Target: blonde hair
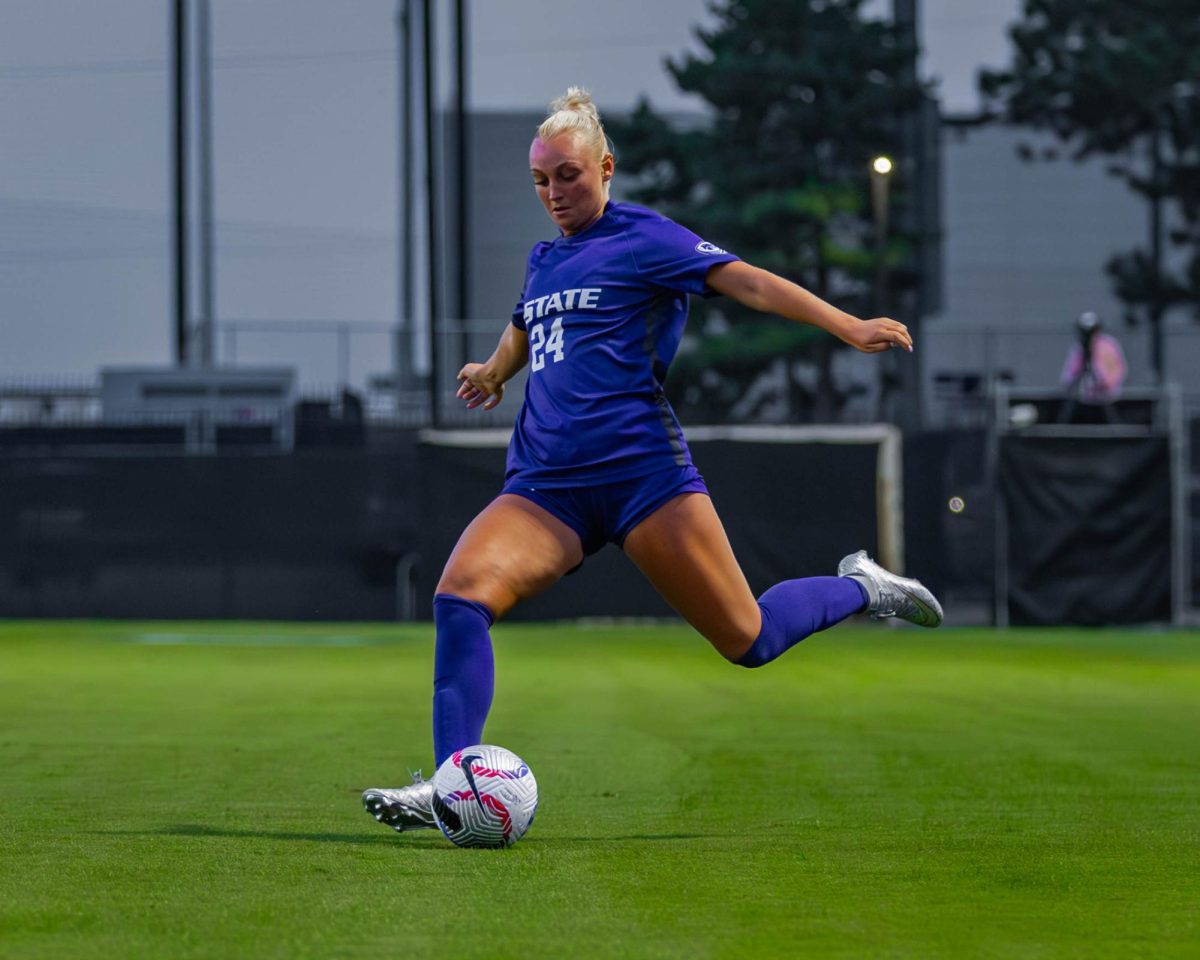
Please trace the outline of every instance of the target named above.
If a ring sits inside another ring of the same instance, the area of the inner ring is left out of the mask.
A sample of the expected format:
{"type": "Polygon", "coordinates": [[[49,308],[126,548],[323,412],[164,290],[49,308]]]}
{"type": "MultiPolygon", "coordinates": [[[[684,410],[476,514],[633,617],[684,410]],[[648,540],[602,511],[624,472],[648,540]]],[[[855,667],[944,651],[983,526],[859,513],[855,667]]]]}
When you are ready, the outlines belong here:
{"type": "Polygon", "coordinates": [[[580,144],[598,162],[611,152],[611,147],[600,119],[598,111],[589,92],[585,88],[571,86],[564,95],[553,100],[549,105],[550,113],[537,129],[537,137],[545,142],[564,133],[570,133],[578,137],[580,144]]]}

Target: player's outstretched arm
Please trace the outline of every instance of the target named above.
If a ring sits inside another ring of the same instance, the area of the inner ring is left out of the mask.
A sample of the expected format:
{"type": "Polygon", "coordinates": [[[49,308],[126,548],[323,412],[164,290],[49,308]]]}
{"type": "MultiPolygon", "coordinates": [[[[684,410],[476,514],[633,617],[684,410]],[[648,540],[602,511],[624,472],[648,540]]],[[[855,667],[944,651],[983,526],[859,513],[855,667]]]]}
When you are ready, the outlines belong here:
{"type": "Polygon", "coordinates": [[[468,410],[482,405],[484,410],[493,409],[503,398],[504,384],[524,366],[528,357],[528,338],[526,332],[508,324],[492,356],[484,363],[468,363],[460,371],[457,378],[459,382],[457,397],[465,400],[468,410]]]}
{"type": "Polygon", "coordinates": [[[715,265],[706,274],[706,283],[712,289],[758,311],[777,314],[789,319],[817,326],[863,352],[874,353],[897,347],[912,351],[912,340],[905,325],[889,318],[876,318],[863,321],[837,308],[801,287],[770,272],[740,261],[715,265]]]}

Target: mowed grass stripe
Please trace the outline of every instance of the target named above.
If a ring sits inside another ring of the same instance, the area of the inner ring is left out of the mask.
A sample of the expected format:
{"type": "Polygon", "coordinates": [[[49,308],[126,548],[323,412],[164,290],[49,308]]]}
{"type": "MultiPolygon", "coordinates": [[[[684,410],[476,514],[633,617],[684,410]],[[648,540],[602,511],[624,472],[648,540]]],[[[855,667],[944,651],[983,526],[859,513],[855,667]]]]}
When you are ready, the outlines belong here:
{"type": "Polygon", "coordinates": [[[433,833],[394,835],[373,824],[357,805],[361,788],[404,780],[406,766],[428,766],[431,630],[420,625],[130,624],[0,623],[0,954],[6,957],[109,956],[199,957],[422,956],[760,957],[767,956],[1189,957],[1197,955],[1200,869],[1200,636],[1117,631],[938,631],[838,628],[761,671],[734,670],[684,628],[504,624],[496,629],[497,698],[487,737],[522,753],[537,773],[543,802],[530,837],[508,852],[458,851],[433,833]],[[144,645],[131,638],[151,634],[296,637],[296,646],[144,645]],[[358,637],[367,647],[311,645],[321,637],[358,637]]]}

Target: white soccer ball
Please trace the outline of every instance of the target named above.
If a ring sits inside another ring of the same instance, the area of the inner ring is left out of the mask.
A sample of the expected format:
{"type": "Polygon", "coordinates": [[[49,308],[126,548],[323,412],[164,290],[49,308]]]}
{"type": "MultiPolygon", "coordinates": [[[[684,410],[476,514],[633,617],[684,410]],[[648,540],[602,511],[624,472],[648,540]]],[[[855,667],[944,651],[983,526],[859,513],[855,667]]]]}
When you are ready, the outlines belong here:
{"type": "Polygon", "coordinates": [[[475,745],[455,752],[442,763],[434,776],[432,805],[435,818],[444,835],[458,846],[494,848],[510,846],[523,836],[532,824],[538,803],[537,783],[528,765],[512,752],[494,745],[475,745]]]}

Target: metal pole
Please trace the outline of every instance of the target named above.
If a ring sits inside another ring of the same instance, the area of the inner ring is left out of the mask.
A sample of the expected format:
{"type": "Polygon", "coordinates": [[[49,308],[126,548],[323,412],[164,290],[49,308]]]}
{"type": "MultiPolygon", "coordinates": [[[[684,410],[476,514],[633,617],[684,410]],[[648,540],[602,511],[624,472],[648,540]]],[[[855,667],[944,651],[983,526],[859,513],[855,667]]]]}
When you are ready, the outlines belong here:
{"type": "Polygon", "coordinates": [[[1151,179],[1150,238],[1152,274],[1150,284],[1149,316],[1151,331],[1152,366],[1156,384],[1161,388],[1165,382],[1164,371],[1163,314],[1161,275],[1162,266],[1161,191],[1161,129],[1157,112],[1151,135],[1151,179]]]}
{"type": "Polygon", "coordinates": [[[1166,404],[1171,468],[1171,548],[1172,557],[1171,568],[1172,624],[1178,627],[1187,626],[1190,601],[1191,579],[1190,534],[1191,528],[1190,501],[1189,440],[1181,393],[1177,385],[1160,391],[1159,406],[1166,404]]]}
{"type": "MultiPolygon", "coordinates": [[[[886,252],[889,212],[889,184],[892,168],[881,166],[882,157],[877,157],[872,163],[870,178],[874,234],[875,275],[873,286],[873,314],[877,317],[886,316],[888,310],[886,252]]],[[[896,395],[900,377],[898,359],[889,351],[880,360],[880,385],[878,411],[881,419],[895,422],[898,405],[896,395]]]]}
{"type": "Polygon", "coordinates": [[[1006,629],[1010,626],[1009,595],[1009,553],[1007,513],[1003,487],[1000,480],[1002,436],[1008,432],[1009,402],[1007,384],[996,384],[993,420],[989,433],[988,454],[990,469],[986,472],[991,490],[994,514],[993,537],[994,582],[993,587],[993,626],[1006,629]]]}
{"type": "Polygon", "coordinates": [[[413,371],[413,348],[415,300],[414,283],[413,149],[412,108],[412,0],[399,0],[397,17],[398,45],[397,81],[398,85],[400,152],[399,160],[400,188],[400,235],[401,251],[400,290],[398,296],[399,320],[397,334],[395,372],[396,389],[409,382],[413,371]]]}
{"type": "Polygon", "coordinates": [[[349,385],[349,349],[350,331],[347,323],[340,323],[337,329],[338,355],[339,385],[339,391],[345,391],[349,385]]]}
{"type": "Polygon", "coordinates": [[[214,251],[211,97],[210,0],[198,0],[197,47],[198,71],[197,100],[199,131],[199,175],[200,257],[199,261],[200,275],[200,365],[206,367],[213,366],[216,337],[213,255],[214,251]]]}
{"type": "Polygon", "coordinates": [[[465,363],[470,355],[470,333],[467,321],[469,309],[469,276],[468,217],[470,205],[469,188],[469,135],[467,127],[467,74],[466,55],[467,33],[465,0],[456,0],[455,7],[456,128],[457,164],[456,202],[457,224],[456,240],[458,267],[457,313],[461,323],[461,358],[465,363]]]}
{"type": "Polygon", "coordinates": [[[429,389],[431,423],[435,427],[440,426],[440,367],[441,353],[439,338],[441,334],[440,269],[440,234],[438,226],[439,198],[436,164],[437,155],[434,102],[435,98],[433,61],[434,35],[434,12],[431,0],[423,0],[423,69],[424,119],[428,237],[427,248],[429,280],[428,302],[429,306],[430,356],[429,389]]]}
{"type": "Polygon", "coordinates": [[[173,164],[173,245],[174,350],[176,366],[186,365],[188,358],[188,278],[187,115],[187,0],[176,0],[172,6],[173,60],[171,99],[173,118],[172,160],[173,164]]]}
{"type": "Polygon", "coordinates": [[[889,227],[889,192],[890,170],[886,171],[873,167],[871,171],[871,187],[873,216],[875,231],[875,256],[876,266],[874,298],[876,316],[885,316],[888,308],[886,254],[887,235],[889,227]]]}
{"type": "Polygon", "coordinates": [[[991,327],[986,327],[984,333],[984,368],[986,379],[986,388],[990,394],[994,390],[997,384],[996,375],[996,331],[991,327]]]}
{"type": "MultiPolygon", "coordinates": [[[[923,94],[921,100],[899,118],[900,147],[899,168],[904,173],[906,190],[909,198],[902,213],[901,229],[913,238],[914,251],[909,257],[917,271],[917,283],[911,294],[897,298],[897,303],[887,303],[887,310],[900,314],[918,345],[918,352],[912,356],[902,356],[890,350],[888,363],[892,366],[896,380],[896,418],[905,431],[920,430],[923,421],[922,394],[925,386],[921,374],[923,353],[920,349],[922,319],[926,306],[923,291],[928,282],[924,254],[929,226],[925,218],[925,195],[927,191],[927,159],[923,155],[923,94]]],[[[921,47],[919,36],[920,0],[892,0],[893,23],[903,42],[915,50],[921,47]]],[[[899,79],[904,85],[917,89],[919,83],[916,56],[907,59],[899,79]]]]}

